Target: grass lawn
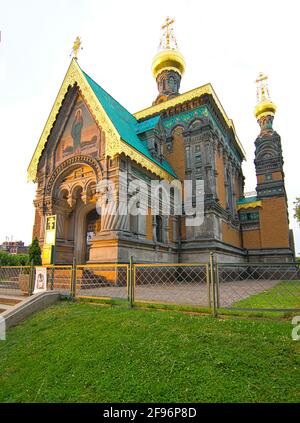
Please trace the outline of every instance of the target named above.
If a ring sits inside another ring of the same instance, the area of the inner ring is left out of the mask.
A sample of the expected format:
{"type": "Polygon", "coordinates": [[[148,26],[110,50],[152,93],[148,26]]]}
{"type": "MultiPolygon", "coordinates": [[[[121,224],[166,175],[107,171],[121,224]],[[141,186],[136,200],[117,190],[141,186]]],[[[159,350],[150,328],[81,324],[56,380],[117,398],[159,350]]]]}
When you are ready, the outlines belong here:
{"type": "Polygon", "coordinates": [[[207,317],[182,314],[174,311],[161,312],[153,310],[129,309],[123,306],[107,307],[63,301],[37,314],[18,326],[8,331],[7,341],[0,341],[0,402],[246,402],[299,402],[300,396],[297,386],[300,378],[299,367],[300,342],[291,341],[291,321],[231,319],[224,320],[207,317]]]}
{"type": "Polygon", "coordinates": [[[245,299],[239,301],[233,304],[232,308],[267,308],[271,309],[274,308],[283,309],[296,308],[300,309],[300,281],[282,281],[273,287],[264,292],[251,296],[245,299]]]}

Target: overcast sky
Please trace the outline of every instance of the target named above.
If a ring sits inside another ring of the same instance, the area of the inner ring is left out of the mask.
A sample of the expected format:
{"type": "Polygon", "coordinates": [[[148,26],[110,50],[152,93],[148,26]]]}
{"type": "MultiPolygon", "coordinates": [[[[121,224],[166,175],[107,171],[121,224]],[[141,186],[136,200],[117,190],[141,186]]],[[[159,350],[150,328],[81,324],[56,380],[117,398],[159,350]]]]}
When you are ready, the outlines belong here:
{"type": "Polygon", "coordinates": [[[271,98],[278,107],[273,126],[281,136],[289,207],[290,225],[293,229],[296,242],[296,252],[300,254],[300,228],[293,218],[293,200],[300,195],[299,170],[300,143],[299,134],[299,77],[300,73],[299,54],[300,29],[299,20],[300,0],[253,0],[249,1],[231,0],[190,1],[166,0],[139,1],[131,0],[26,0],[0,0],[0,138],[1,142],[0,165],[1,195],[0,224],[0,243],[8,236],[30,242],[34,215],[33,204],[35,185],[27,183],[26,174],[27,168],[68,67],[74,38],[78,35],[82,38],[83,48],[79,57],[79,65],[104,88],[132,113],[151,105],[157,94],[156,84],[151,73],[151,61],[157,50],[162,22],[168,14],[175,19],[174,31],[181,51],[186,60],[186,71],[181,84],[181,93],[210,82],[213,86],[229,117],[233,119],[239,137],[247,153],[247,160],[243,166],[246,182],[245,191],[254,191],[256,184],[254,164],[254,141],[259,132],[259,127],[253,115],[256,99],[255,79],[260,70],[268,75],[271,98]]]}

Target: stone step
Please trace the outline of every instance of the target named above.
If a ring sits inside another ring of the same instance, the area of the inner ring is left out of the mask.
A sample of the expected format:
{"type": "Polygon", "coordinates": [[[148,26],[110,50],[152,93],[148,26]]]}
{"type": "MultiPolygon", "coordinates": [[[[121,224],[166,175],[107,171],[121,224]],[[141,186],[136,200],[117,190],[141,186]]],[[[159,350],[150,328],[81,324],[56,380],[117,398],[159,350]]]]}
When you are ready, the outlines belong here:
{"type": "Polygon", "coordinates": [[[13,305],[3,304],[0,300],[0,313],[5,312],[3,311],[7,311],[13,308],[15,306],[13,305]]]}
{"type": "Polygon", "coordinates": [[[0,297],[0,305],[9,305],[13,306],[17,304],[23,300],[25,298],[20,296],[15,296],[5,295],[1,294],[0,297]]]}

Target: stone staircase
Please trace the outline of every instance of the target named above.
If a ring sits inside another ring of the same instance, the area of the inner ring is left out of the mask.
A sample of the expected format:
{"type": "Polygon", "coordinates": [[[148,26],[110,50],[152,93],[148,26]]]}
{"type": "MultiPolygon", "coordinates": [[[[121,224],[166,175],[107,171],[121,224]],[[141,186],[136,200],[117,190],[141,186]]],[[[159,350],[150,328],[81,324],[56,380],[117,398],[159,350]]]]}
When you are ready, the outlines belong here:
{"type": "Polygon", "coordinates": [[[24,300],[24,296],[16,296],[0,294],[0,314],[4,312],[4,311],[8,311],[12,309],[13,309],[13,307],[20,303],[20,302],[24,300]]]}

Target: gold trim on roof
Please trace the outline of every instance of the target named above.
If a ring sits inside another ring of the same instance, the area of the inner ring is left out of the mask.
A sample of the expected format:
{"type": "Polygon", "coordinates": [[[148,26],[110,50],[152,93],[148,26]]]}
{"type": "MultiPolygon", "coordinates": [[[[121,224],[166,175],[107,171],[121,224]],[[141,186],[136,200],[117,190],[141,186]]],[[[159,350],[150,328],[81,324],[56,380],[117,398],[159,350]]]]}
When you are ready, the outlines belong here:
{"type": "Polygon", "coordinates": [[[65,96],[69,87],[77,84],[80,92],[83,98],[90,110],[96,122],[102,129],[105,133],[106,145],[106,155],[112,157],[123,152],[132,159],[160,177],[170,179],[170,174],[162,169],[156,164],[131,147],[126,143],[122,141],[120,136],[116,129],[107,115],[104,109],[83,74],[74,57],[71,62],[61,87],[46,123],[39,141],[28,168],[28,181],[34,182],[36,179],[38,164],[40,158],[58,114],[65,96]]]}
{"type": "Polygon", "coordinates": [[[122,140],[119,141],[121,142],[113,146],[109,145],[107,151],[106,149],[106,154],[111,157],[113,157],[122,153],[129,157],[140,165],[158,176],[162,179],[167,179],[165,180],[171,181],[175,178],[166,171],[144,156],[128,144],[122,140]]]}
{"type": "Polygon", "coordinates": [[[244,158],[246,159],[246,154],[244,149],[236,133],[234,125],[232,120],[228,118],[228,117],[211,84],[209,83],[202,86],[175,97],[166,101],[142,110],[133,114],[139,120],[150,116],[158,113],[171,107],[181,104],[185,102],[204,95],[207,94],[212,96],[220,111],[228,127],[233,130],[234,135],[237,143],[244,158]]]}

